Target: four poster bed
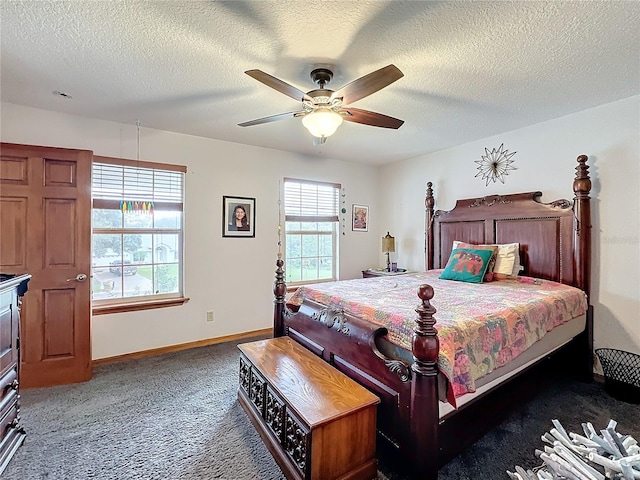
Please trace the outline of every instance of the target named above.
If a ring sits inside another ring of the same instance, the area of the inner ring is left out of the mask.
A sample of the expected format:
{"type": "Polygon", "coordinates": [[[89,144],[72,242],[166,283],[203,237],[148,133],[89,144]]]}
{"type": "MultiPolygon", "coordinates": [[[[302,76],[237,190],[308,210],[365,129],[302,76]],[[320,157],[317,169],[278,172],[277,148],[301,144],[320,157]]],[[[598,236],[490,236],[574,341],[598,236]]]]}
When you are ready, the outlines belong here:
{"type": "Polygon", "coordinates": [[[540,192],[490,196],[458,201],[451,211],[434,210],[435,202],[431,183],[427,183],[426,206],[426,273],[362,279],[303,287],[287,303],[283,260],[278,257],[275,283],[274,336],[288,336],[376,394],[381,400],[378,410],[378,433],[399,455],[399,461],[421,479],[437,479],[437,469],[500,421],[531,381],[523,382],[546,364],[562,356],[562,367],[568,366],[586,380],[592,378],[592,308],[589,304],[590,262],[591,255],[590,182],[586,156],[577,157],[576,174],[573,183],[574,199],[540,203],[540,192]],[[521,268],[518,277],[475,285],[438,278],[450,258],[454,240],[476,245],[518,243],[521,268]],[[476,329],[464,334],[451,330],[447,318],[448,309],[460,316],[460,311],[453,300],[463,296],[471,297],[474,309],[479,310],[497,303],[498,290],[506,290],[510,283],[526,301],[532,290],[541,291],[542,298],[565,289],[579,293],[574,299],[556,298],[536,311],[551,311],[550,303],[563,308],[562,312],[551,313],[554,325],[544,324],[536,312],[530,319],[517,306],[514,318],[505,313],[492,313],[488,319],[490,326],[476,324],[476,329]],[[357,285],[364,285],[373,306],[359,302],[357,285]],[[396,314],[388,293],[398,291],[395,303],[400,313],[396,314]],[[494,345],[508,345],[507,354],[493,349],[494,345]],[[483,360],[476,357],[482,349],[492,355],[483,360]],[[515,331],[512,344],[502,339],[515,331]],[[470,344],[459,343],[466,335],[470,344]],[[345,291],[345,298],[338,295],[341,288],[345,291]],[[452,293],[450,286],[461,289],[452,293]],[[407,320],[407,307],[412,313],[407,320]]]}

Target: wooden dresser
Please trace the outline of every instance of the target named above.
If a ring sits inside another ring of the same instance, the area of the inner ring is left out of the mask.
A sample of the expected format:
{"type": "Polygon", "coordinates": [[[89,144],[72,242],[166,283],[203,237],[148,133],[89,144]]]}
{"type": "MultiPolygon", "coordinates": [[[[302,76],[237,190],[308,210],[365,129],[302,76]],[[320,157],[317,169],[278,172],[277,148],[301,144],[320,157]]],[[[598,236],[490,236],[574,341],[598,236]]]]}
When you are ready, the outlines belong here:
{"type": "Polygon", "coordinates": [[[376,433],[376,409],[380,399],[287,336],[238,345],[241,355],[240,362],[239,401],[288,479],[323,480],[369,480],[377,477],[377,461],[375,455],[376,433]]]}
{"type": "Polygon", "coordinates": [[[22,444],[26,435],[24,430],[20,425],[19,408],[20,404],[19,385],[19,368],[20,356],[19,352],[20,342],[19,332],[20,326],[20,317],[19,313],[20,299],[26,292],[31,275],[10,275],[0,274],[0,475],[16,451],[22,444]]]}

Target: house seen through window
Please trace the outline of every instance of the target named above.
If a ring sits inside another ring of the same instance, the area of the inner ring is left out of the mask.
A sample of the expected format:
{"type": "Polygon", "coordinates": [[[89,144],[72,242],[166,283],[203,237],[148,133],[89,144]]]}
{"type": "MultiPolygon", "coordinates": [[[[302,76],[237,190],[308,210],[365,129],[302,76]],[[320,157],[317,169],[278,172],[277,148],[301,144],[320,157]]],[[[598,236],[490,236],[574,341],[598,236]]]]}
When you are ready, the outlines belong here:
{"type": "Polygon", "coordinates": [[[339,184],[318,182],[285,178],[284,182],[286,282],[291,285],[324,281],[337,280],[338,221],[339,193],[341,188],[339,184]]]}
{"type": "Polygon", "coordinates": [[[100,157],[94,157],[92,177],[92,302],[100,304],[116,304],[182,297],[182,267],[184,176],[187,167],[100,157]]]}

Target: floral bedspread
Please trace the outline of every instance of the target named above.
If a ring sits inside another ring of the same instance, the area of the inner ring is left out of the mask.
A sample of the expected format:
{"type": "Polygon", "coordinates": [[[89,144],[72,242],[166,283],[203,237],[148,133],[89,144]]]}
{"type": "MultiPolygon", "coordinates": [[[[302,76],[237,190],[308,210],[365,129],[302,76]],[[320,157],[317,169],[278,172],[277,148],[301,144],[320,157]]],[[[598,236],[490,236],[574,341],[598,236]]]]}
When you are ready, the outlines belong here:
{"type": "Polygon", "coordinates": [[[417,314],[415,310],[420,301],[417,295],[419,284],[428,283],[433,287],[435,293],[431,303],[437,310],[435,315],[440,344],[439,367],[449,380],[451,389],[448,400],[476,390],[475,381],[510,361],[554,328],[586,312],[587,302],[585,293],[579,289],[554,282],[526,277],[478,284],[438,279],[440,270],[386,277],[379,277],[301,286],[289,300],[288,305],[300,306],[306,297],[328,306],[341,307],[345,312],[388,328],[388,341],[411,352],[411,336],[417,314]]]}

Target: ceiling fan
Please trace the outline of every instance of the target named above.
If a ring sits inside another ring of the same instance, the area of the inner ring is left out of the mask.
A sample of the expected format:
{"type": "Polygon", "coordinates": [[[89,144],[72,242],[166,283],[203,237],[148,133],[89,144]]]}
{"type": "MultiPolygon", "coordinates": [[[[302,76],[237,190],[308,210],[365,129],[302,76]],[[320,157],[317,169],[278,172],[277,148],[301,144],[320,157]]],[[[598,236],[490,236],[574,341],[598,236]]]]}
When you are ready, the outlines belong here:
{"type": "Polygon", "coordinates": [[[326,142],[326,138],[334,133],[343,120],[368,125],[385,128],[398,129],[405,121],[378,113],[348,106],[353,103],[376,92],[403,77],[403,73],[395,65],[389,65],[357,79],[336,91],[325,88],[333,77],[333,72],[326,68],[316,68],[310,73],[311,79],[320,87],[306,93],[279,79],[260,70],[247,70],[246,74],[266,85],[294,99],[302,102],[302,110],[279,114],[261,118],[238,124],[243,127],[272,122],[292,117],[302,117],[302,123],[314,137],[314,144],[321,144],[326,142]]]}

